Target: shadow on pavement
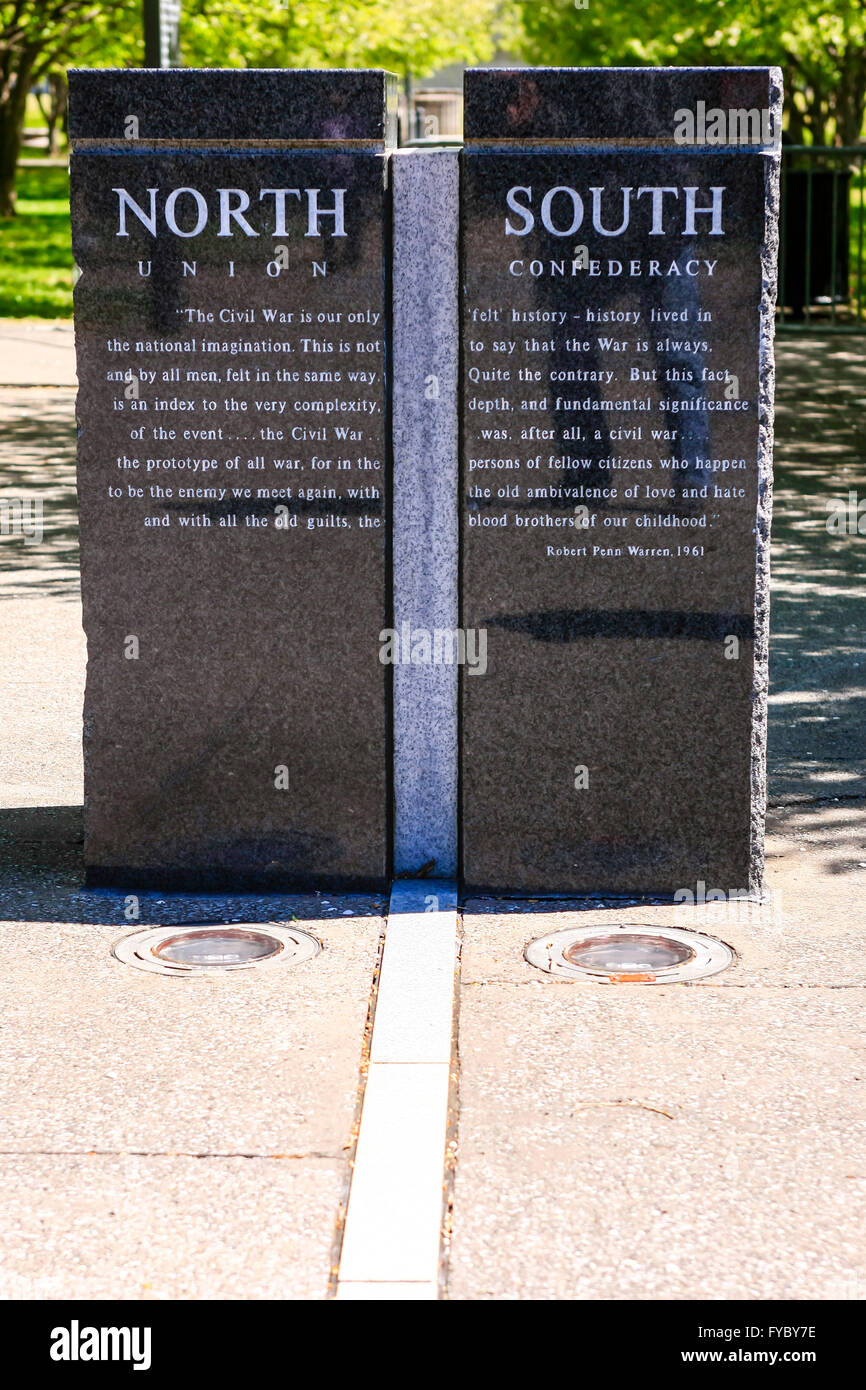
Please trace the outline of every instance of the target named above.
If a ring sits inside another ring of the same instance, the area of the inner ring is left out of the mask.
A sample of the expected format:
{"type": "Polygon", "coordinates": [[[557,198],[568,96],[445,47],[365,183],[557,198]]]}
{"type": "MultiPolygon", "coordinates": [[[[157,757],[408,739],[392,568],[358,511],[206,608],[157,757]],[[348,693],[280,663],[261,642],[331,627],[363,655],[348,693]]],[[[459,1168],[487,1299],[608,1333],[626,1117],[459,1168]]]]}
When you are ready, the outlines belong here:
{"type": "Polygon", "coordinates": [[[772,560],[769,764],[770,803],[776,804],[866,796],[866,656],[862,645],[866,628],[866,535],[831,534],[826,527],[831,505],[855,493],[866,503],[866,359],[861,338],[784,338],[777,345],[776,473],[772,560]]]}
{"type": "Polygon", "coordinates": [[[83,806],[0,808],[0,920],[11,922],[73,922],[116,927],[119,934],[147,924],[181,924],[187,921],[319,921],[330,918],[345,918],[347,926],[360,917],[380,916],[388,904],[380,895],[317,893],[234,894],[137,892],[132,882],[128,889],[96,889],[84,887],[83,840],[83,806]],[[129,894],[138,897],[137,918],[126,917],[129,894]]]}
{"type": "Polygon", "coordinates": [[[77,433],[74,416],[75,388],[4,388],[0,393],[2,424],[0,431],[0,499],[24,498],[41,500],[43,540],[37,545],[23,537],[10,535],[0,538],[4,597],[52,597],[77,598],[79,586],[78,522],[75,459],[77,433]]]}

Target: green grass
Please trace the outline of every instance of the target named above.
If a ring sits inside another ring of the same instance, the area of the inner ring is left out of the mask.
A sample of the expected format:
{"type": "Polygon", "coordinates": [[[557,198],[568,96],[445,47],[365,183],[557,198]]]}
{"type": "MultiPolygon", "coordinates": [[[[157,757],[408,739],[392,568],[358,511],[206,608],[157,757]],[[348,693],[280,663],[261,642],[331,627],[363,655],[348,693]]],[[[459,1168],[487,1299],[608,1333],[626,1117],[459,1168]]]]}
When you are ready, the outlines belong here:
{"type": "Polygon", "coordinates": [[[853,309],[862,306],[862,311],[866,313],[866,265],[861,264],[861,254],[866,261],[866,226],[864,220],[866,210],[866,171],[859,169],[851,177],[849,201],[850,212],[849,229],[849,256],[851,301],[853,309]]]}
{"type": "Polygon", "coordinates": [[[31,129],[38,128],[45,129],[45,120],[35,94],[31,92],[28,96],[25,111],[25,118],[24,122],[25,128],[31,129]]]}
{"type": "Polygon", "coordinates": [[[68,318],[72,316],[72,259],[69,214],[68,173],[64,167],[53,166],[44,168],[28,167],[19,170],[17,182],[18,198],[18,217],[0,222],[0,316],[23,317],[68,318]]]}

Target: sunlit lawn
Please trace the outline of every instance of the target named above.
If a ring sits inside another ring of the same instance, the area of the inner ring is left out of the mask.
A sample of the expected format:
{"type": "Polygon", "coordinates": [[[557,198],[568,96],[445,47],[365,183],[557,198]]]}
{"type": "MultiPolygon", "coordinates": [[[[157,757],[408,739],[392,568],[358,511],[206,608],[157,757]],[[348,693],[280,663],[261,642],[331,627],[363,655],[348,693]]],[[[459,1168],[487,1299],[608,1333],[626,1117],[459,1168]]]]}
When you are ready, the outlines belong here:
{"type": "Polygon", "coordinates": [[[866,268],[863,264],[863,258],[866,253],[866,245],[864,221],[866,214],[866,177],[862,163],[860,169],[852,174],[850,189],[849,257],[851,293],[853,303],[860,308],[866,308],[866,268]]]}
{"type": "Polygon", "coordinates": [[[18,173],[18,217],[0,223],[0,317],[72,317],[72,260],[69,219],[68,174],[66,167],[53,166],[44,168],[24,167],[18,173]]]}

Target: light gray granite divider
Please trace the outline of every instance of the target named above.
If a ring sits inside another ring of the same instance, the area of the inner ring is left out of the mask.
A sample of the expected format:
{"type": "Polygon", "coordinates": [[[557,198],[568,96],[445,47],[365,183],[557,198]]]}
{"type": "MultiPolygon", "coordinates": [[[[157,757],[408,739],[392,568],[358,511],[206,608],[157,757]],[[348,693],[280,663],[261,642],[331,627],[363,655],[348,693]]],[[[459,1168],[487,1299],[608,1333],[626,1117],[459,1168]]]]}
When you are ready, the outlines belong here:
{"type": "Polygon", "coordinates": [[[395,653],[399,655],[394,667],[394,874],[413,875],[433,860],[437,878],[454,876],[457,868],[458,665],[424,659],[424,634],[429,635],[431,658],[436,654],[432,639],[436,629],[454,634],[458,624],[458,514],[457,491],[458,425],[458,159],[457,150],[406,150],[393,155],[393,540],[395,653]]]}

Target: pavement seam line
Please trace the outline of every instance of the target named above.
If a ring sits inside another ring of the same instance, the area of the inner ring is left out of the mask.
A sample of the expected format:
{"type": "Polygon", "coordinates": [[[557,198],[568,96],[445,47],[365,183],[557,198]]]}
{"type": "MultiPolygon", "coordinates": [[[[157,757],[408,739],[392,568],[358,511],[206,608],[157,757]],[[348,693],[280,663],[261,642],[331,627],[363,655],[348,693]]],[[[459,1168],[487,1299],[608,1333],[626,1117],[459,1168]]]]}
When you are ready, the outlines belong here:
{"type": "MultiPolygon", "coordinates": [[[[722,991],[751,989],[764,991],[801,989],[816,990],[866,990],[866,983],[814,984],[800,981],[786,982],[755,980],[757,981],[730,982],[714,984],[710,981],[673,982],[661,988],[696,990],[703,992],[711,990],[722,991]]],[[[575,978],[556,978],[533,980],[514,980],[506,978],[493,977],[482,979],[463,979],[463,987],[508,987],[565,988],[576,987],[585,992],[603,989],[607,991],[617,986],[581,981],[575,978]]]]}
{"type": "Polygon", "coordinates": [[[34,1157],[105,1158],[184,1158],[200,1160],[260,1160],[264,1161],[287,1160],[306,1160],[311,1159],[341,1162],[346,1157],[343,1152],[326,1153],[317,1151],[294,1153],[270,1153],[227,1151],[174,1151],[164,1150],[154,1151],[127,1149],[105,1150],[85,1150],[81,1149],[53,1150],[8,1149],[0,1151],[0,1157],[30,1158],[34,1157]]]}
{"type": "Polygon", "coordinates": [[[418,1297],[433,1300],[438,1297],[447,1192],[450,1186],[447,1164],[453,1121],[453,1022],[458,945],[456,888],[453,883],[425,879],[396,881],[392,890],[370,1047],[370,1056],[337,1276],[337,1299],[389,1300],[418,1297]]]}
{"type": "Polygon", "coordinates": [[[361,1055],[352,1122],[349,1139],[344,1151],[346,1156],[345,1178],[331,1246],[331,1258],[326,1298],[331,1301],[337,1297],[338,1279],[353,1170],[357,1148],[361,1117],[369,1070],[371,1044],[380,984],[387,923],[387,914],[382,919],[378,938],[375,963],[371,982],[361,1046],[361,1055]]]}

